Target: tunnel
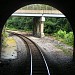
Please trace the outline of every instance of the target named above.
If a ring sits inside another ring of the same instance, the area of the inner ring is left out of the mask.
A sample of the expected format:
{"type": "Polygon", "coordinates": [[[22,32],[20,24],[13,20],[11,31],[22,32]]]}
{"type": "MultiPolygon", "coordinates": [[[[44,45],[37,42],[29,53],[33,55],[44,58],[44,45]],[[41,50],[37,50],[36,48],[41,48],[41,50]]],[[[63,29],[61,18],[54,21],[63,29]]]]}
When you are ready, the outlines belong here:
{"type": "MultiPolygon", "coordinates": [[[[1,0],[0,3],[0,10],[1,8],[0,15],[0,53],[1,51],[1,35],[3,27],[7,20],[11,15],[11,14],[20,8],[27,5],[32,4],[46,4],[54,7],[61,11],[66,17],[70,23],[71,26],[73,30],[74,36],[75,38],[75,28],[74,24],[75,26],[74,19],[75,21],[74,13],[75,12],[74,9],[75,9],[71,1],[66,2],[64,1],[59,1],[51,0],[49,1],[45,0],[43,1],[41,0],[40,1],[36,0],[38,1],[34,0],[35,1],[31,0],[32,1],[26,0],[20,0],[16,1],[18,0],[13,1],[7,0],[8,1],[4,0],[1,0]],[[71,12],[72,10],[73,12],[71,12]]],[[[75,41],[74,39],[73,52],[73,60],[75,63],[75,41]]]]}
{"type": "MultiPolygon", "coordinates": [[[[11,14],[18,9],[26,5],[33,4],[38,4],[38,3],[50,5],[58,9],[59,10],[66,16],[70,23],[73,30],[74,35],[75,35],[75,31],[74,22],[74,17],[75,19],[74,15],[74,11],[72,12],[70,11],[74,8],[73,7],[70,2],[70,7],[68,2],[68,5],[67,2],[61,1],[52,1],[54,0],[46,1],[41,1],[43,0],[39,1],[32,1],[34,0],[30,1],[26,0],[28,1],[21,0],[23,1],[18,0],[20,1],[11,1],[13,2],[9,1],[8,2],[6,5],[6,3],[7,1],[4,0],[0,2],[1,4],[0,5],[1,7],[0,8],[2,9],[0,13],[0,18],[1,16],[0,21],[1,21],[0,24],[0,37],[1,35],[2,29],[5,23],[11,14]],[[64,4],[64,5],[63,6],[63,4],[64,4]],[[14,5],[14,6],[13,7],[13,5],[14,5]]],[[[74,46],[73,51],[73,60],[75,60],[75,42],[74,40],[74,44],[73,48],[74,46]]],[[[1,41],[0,42],[0,47],[1,47],[1,41]]],[[[1,39],[1,36],[0,38],[1,39]]],[[[0,49],[1,49],[1,48],[0,48],[0,49]]]]}

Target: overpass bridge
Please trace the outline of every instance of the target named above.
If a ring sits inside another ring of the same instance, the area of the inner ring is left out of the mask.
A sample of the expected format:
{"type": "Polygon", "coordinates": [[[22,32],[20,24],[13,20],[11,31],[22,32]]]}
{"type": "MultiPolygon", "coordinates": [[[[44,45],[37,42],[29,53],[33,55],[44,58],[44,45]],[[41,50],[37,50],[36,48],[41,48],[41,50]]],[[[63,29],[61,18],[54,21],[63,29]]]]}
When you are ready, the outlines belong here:
{"type": "Polygon", "coordinates": [[[44,30],[43,32],[44,28],[44,25],[45,17],[62,17],[62,18],[66,16],[64,15],[58,10],[18,10],[14,12],[11,16],[21,16],[34,17],[33,20],[34,25],[33,26],[33,35],[37,37],[44,37],[44,30]]]}
{"type": "Polygon", "coordinates": [[[11,15],[12,16],[24,16],[37,17],[42,17],[40,16],[49,17],[65,17],[64,13],[63,15],[59,10],[18,10],[11,15]]]}

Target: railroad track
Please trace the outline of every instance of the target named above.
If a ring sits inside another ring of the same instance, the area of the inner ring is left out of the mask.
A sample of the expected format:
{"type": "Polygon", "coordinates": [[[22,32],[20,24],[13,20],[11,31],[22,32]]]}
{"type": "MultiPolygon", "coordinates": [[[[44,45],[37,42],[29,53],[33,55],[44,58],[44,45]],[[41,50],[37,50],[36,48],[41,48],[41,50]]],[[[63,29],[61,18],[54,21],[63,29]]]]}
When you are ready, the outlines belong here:
{"type": "Polygon", "coordinates": [[[21,38],[27,45],[29,50],[29,54],[31,54],[28,56],[31,56],[27,59],[30,59],[28,63],[29,63],[27,70],[27,75],[29,74],[32,75],[50,75],[50,71],[49,70],[48,65],[44,56],[44,55],[39,46],[38,46],[31,40],[23,35],[11,32],[13,33],[11,34],[13,34],[21,38]],[[28,73],[29,72],[31,73],[28,73]]]}

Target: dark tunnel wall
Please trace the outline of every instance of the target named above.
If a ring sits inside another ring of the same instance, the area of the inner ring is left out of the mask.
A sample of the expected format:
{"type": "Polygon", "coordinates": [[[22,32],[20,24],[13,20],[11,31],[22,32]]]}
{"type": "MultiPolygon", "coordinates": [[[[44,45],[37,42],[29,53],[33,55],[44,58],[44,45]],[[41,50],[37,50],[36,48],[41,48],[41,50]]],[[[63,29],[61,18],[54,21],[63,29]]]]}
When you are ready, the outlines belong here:
{"type": "MultiPolygon", "coordinates": [[[[3,27],[5,23],[9,17],[10,16],[12,16],[10,15],[18,9],[26,5],[33,4],[46,4],[54,7],[61,11],[67,18],[71,25],[74,33],[74,38],[75,36],[75,24],[74,19],[75,21],[75,15],[74,17],[75,13],[74,15],[75,11],[74,10],[75,8],[73,3],[75,3],[73,1],[69,0],[65,2],[64,0],[0,0],[0,51],[1,49],[1,32],[3,27]]],[[[74,50],[73,59],[75,62],[75,39],[74,42],[74,50]]]]}

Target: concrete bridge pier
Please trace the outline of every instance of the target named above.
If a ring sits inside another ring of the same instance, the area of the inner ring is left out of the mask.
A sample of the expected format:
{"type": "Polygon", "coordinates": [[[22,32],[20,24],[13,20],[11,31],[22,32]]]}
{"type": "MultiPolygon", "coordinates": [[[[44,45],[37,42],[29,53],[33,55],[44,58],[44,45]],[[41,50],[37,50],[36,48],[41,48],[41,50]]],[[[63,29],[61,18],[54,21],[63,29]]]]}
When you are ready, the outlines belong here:
{"type": "Polygon", "coordinates": [[[39,38],[44,37],[44,25],[45,17],[34,17],[33,22],[34,22],[33,31],[33,35],[37,37],[41,37],[39,38]]]}
{"type": "MultiPolygon", "coordinates": [[[[38,21],[39,17],[34,17],[33,20],[33,35],[36,36],[37,36],[37,26],[39,26],[38,23],[38,21]]],[[[38,27],[38,28],[39,28],[40,27],[38,27]]]]}
{"type": "Polygon", "coordinates": [[[40,37],[44,37],[44,25],[45,17],[41,17],[39,22],[40,22],[39,26],[40,24],[39,30],[40,28],[40,37]]]}

